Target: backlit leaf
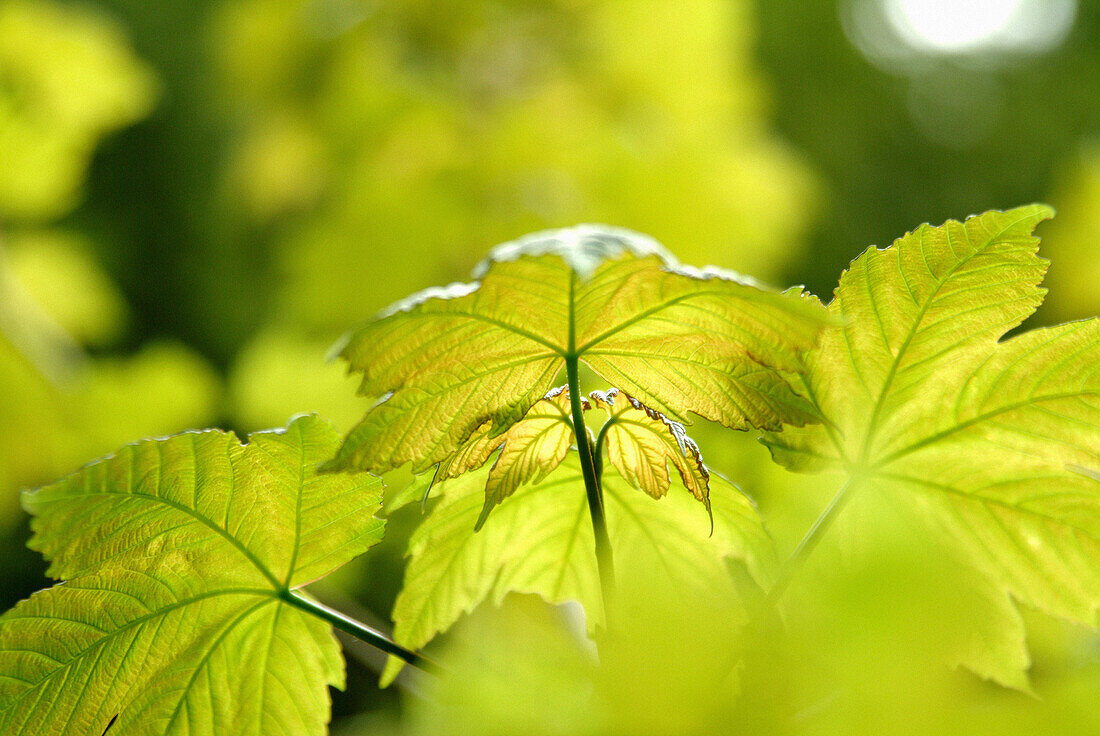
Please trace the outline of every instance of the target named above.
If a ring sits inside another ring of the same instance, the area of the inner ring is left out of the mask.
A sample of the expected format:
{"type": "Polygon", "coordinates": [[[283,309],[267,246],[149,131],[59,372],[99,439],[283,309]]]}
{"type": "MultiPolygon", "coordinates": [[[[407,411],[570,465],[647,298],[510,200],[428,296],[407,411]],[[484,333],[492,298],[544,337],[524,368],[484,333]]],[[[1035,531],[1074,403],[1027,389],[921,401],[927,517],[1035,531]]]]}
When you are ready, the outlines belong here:
{"type": "MultiPolygon", "coordinates": [[[[553,474],[540,484],[522,486],[496,510],[478,533],[473,530],[480,512],[487,471],[472,472],[440,485],[441,499],[412,536],[404,586],[394,607],[395,639],[403,645],[420,647],[486,600],[499,604],[509,592],[534,593],[553,603],[577,601],[584,607],[590,632],[602,625],[604,615],[592,530],[578,455],[572,451],[553,474]]],[[[733,485],[713,475],[714,531],[710,537],[707,516],[687,494],[670,494],[656,504],[615,474],[605,474],[602,484],[609,533],[619,577],[643,576],[653,589],[676,585],[697,594],[735,601],[739,596],[726,566],[729,559],[743,560],[754,578],[764,585],[771,577],[775,551],[754,507],[733,485]]],[[[392,658],[384,682],[395,676],[402,663],[392,658]]]]}
{"type": "Polygon", "coordinates": [[[352,371],[364,374],[359,392],[378,401],[346,439],[332,467],[353,467],[382,472],[409,462],[417,473],[453,455],[477,429],[488,423],[490,437],[501,434],[547,392],[569,356],[574,356],[604,378],[668,416],[682,421],[691,412],[736,428],[763,427],[777,430],[783,423],[802,424],[815,418],[810,406],[792,392],[779,372],[800,370],[801,352],[812,346],[827,318],[816,302],[794,293],[777,295],[729,272],[680,268],[656,241],[629,231],[597,226],[583,226],[538,234],[498,247],[474,274],[480,281],[427,290],[391,307],[349,336],[342,352],[352,371]]]}
{"type": "Polygon", "coordinates": [[[339,648],[326,625],[286,603],[279,596],[327,574],[379,541],[384,523],[373,516],[381,501],[381,481],[369,475],[317,475],[313,470],[339,444],[335,430],[315,417],[302,417],[282,431],[255,433],[244,446],[230,433],[206,431],[132,444],[52,485],[25,495],[25,506],[35,516],[33,546],[51,560],[50,573],[66,581],[25,600],[0,618],[0,732],[7,734],[100,734],[117,713],[110,734],[323,734],[329,715],[328,685],[342,687],[344,677],[339,648]]]}
{"type": "MultiPolygon", "coordinates": [[[[1018,325],[1040,304],[1044,291],[1038,287],[1047,263],[1036,256],[1035,225],[1052,215],[1049,208],[1036,205],[915,230],[884,250],[868,249],[843,276],[829,311],[845,319],[845,327],[829,329],[812,355],[804,392],[824,417],[825,425],[789,429],[766,438],[775,459],[794,470],[847,469],[853,491],[888,494],[916,514],[939,541],[1004,592],[1023,603],[1058,616],[1095,625],[1100,604],[1100,485],[1087,475],[1100,467],[1100,320],[1094,319],[1031,331],[999,341],[1006,331],[1018,325]]],[[[968,652],[962,660],[981,673],[1011,685],[1020,675],[985,660],[981,650],[968,652]]]]}
{"type": "Polygon", "coordinates": [[[538,483],[563,461],[571,446],[573,427],[569,417],[570,398],[567,387],[559,387],[535,404],[522,420],[514,425],[503,435],[504,441],[496,460],[490,470],[485,487],[485,502],[475,528],[481,529],[493,507],[525,483],[538,483]]]}
{"type": "Polygon", "coordinates": [[[600,432],[605,434],[609,459],[618,472],[633,485],[656,499],[666,495],[671,483],[669,463],[675,468],[688,491],[706,506],[710,514],[709,485],[710,473],[704,464],[700,450],[681,424],[672,421],[623,392],[613,388],[606,392],[591,392],[590,397],[594,406],[607,412],[610,418],[600,432]]]}

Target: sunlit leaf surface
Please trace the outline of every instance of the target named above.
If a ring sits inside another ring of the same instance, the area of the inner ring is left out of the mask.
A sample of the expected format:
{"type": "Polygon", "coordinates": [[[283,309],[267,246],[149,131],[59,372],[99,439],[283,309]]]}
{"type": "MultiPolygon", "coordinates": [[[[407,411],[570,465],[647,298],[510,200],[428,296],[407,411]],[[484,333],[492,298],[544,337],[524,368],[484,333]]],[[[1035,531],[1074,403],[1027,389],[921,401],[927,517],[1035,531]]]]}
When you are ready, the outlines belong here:
{"type": "Polygon", "coordinates": [[[50,574],[66,580],[18,605],[0,618],[0,732],[7,734],[99,734],[116,715],[110,734],[322,734],[329,717],[328,685],[343,687],[343,665],[338,646],[326,625],[283,602],[277,595],[322,577],[380,540],[384,523],[373,516],[381,501],[381,481],[369,475],[316,475],[315,466],[334,451],[338,441],[334,429],[315,417],[302,417],[285,430],[252,434],[246,446],[221,431],[196,432],[130,445],[55,484],[26,495],[25,506],[35,516],[33,545],[51,561],[50,574]]]}
{"type": "Polygon", "coordinates": [[[736,428],[763,427],[777,430],[783,423],[802,424],[814,418],[808,403],[794,395],[779,372],[800,370],[800,352],[812,346],[827,317],[816,302],[795,293],[778,295],[726,271],[683,269],[652,239],[627,231],[597,226],[580,226],[573,229],[540,233],[498,247],[476,272],[477,282],[427,290],[395,305],[349,336],[341,354],[363,378],[360,392],[379,401],[348,436],[333,466],[383,471],[411,462],[415,473],[451,456],[482,424],[491,423],[490,436],[504,432],[547,392],[568,358],[574,356],[604,378],[668,416],[682,420],[691,412],[736,428]]]}
{"type": "MultiPolygon", "coordinates": [[[[884,493],[913,510],[941,544],[979,572],[996,589],[1025,604],[1061,617],[1095,625],[1100,607],[1100,483],[1090,476],[1100,465],[1100,320],[1094,319],[1026,332],[1002,341],[1004,333],[1020,324],[1041,302],[1044,291],[1038,287],[1047,263],[1036,256],[1035,226],[1053,213],[1044,206],[1030,206],[933,227],[924,225],[884,250],[869,249],[844,274],[829,310],[845,320],[845,327],[830,329],[811,358],[805,393],[825,418],[825,424],[770,434],[766,440],[777,460],[795,470],[846,469],[851,478],[848,493],[884,493]]],[[[962,660],[979,673],[1010,684],[1020,677],[986,655],[992,647],[973,647],[962,660]]],[[[980,636],[997,636],[997,631],[975,621],[980,636]]]]}

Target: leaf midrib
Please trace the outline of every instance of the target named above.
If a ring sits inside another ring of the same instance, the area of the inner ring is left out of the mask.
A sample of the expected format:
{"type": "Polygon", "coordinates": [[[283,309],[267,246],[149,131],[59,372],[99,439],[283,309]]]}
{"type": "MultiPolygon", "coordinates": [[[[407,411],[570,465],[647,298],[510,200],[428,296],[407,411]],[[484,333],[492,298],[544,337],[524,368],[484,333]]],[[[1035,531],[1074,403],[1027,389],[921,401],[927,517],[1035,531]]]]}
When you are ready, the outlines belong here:
{"type": "Polygon", "coordinates": [[[664,310],[691,299],[710,296],[728,296],[734,299],[739,297],[719,290],[707,290],[688,293],[654,306],[606,330],[577,348],[574,343],[575,317],[575,281],[578,276],[571,268],[570,273],[571,280],[567,315],[570,337],[568,346],[564,349],[550,340],[530,331],[507,322],[473,312],[452,310],[444,312],[420,311],[403,313],[402,318],[425,317],[435,318],[451,316],[461,317],[490,324],[546,347],[556,355],[563,358],[574,356],[579,357],[601,342],[635,324],[664,310]]]}
{"type": "Polygon", "coordinates": [[[998,507],[1021,515],[1043,520],[1052,524],[1072,530],[1083,535],[1091,540],[1100,544],[1100,534],[1070,523],[1066,519],[1037,511],[1007,502],[997,498],[963,491],[946,484],[898,473],[878,473],[878,477],[905,483],[910,483],[966,500],[998,507]]]}
{"type": "Polygon", "coordinates": [[[1033,405],[1053,401],[1057,401],[1085,396],[1100,397],[1100,390],[1092,391],[1076,391],[1030,397],[1024,400],[1003,406],[996,409],[976,416],[922,439],[895,452],[872,465],[872,470],[876,471],[903,457],[944,439],[956,433],[1004,414],[1033,405]]]}
{"type": "MultiPolygon", "coordinates": [[[[36,690],[58,673],[70,667],[87,654],[121,634],[147,622],[203,600],[225,595],[253,595],[278,600],[274,591],[258,588],[228,588],[195,595],[189,598],[177,601],[139,617],[110,632],[106,632],[91,644],[75,654],[28,687],[9,701],[8,706],[2,712],[8,712],[31,692],[36,690]]],[[[46,616],[18,616],[13,620],[22,620],[30,618],[53,618],[46,616]]]]}
{"type": "MultiPolygon", "coordinates": [[[[261,608],[269,604],[269,601],[260,601],[259,603],[247,608],[239,615],[231,620],[218,635],[196,665],[187,683],[182,689],[182,693],[172,713],[168,719],[168,729],[170,729],[178,716],[190,690],[199,674],[210,658],[227,636],[233,632],[243,621],[261,608]]],[[[282,606],[283,602],[277,600],[275,604],[282,606]]]]}
{"type": "Polygon", "coordinates": [[[491,324],[509,332],[533,341],[549,349],[560,357],[565,357],[565,353],[560,346],[556,345],[551,341],[535,333],[507,322],[473,312],[452,310],[443,312],[425,311],[414,311],[401,313],[401,319],[420,318],[431,318],[462,317],[491,324]]]}
{"type": "MultiPolygon", "coordinates": [[[[743,301],[740,297],[721,291],[713,290],[703,290],[687,293],[656,305],[610,328],[590,339],[575,350],[576,355],[580,356],[584,354],[596,345],[631,326],[666,309],[670,308],[690,299],[713,296],[722,296],[743,301]]],[[[572,293],[570,301],[572,302],[572,293]]]]}
{"type": "MultiPolygon", "coordinates": [[[[1006,225],[995,234],[989,237],[988,241],[954,264],[937,283],[919,310],[911,327],[893,359],[884,382],[873,407],[860,453],[858,463],[865,466],[884,404],[884,400],[891,387],[903,357],[917,334],[924,318],[942,289],[960,269],[972,260],[1000,242],[999,239],[1012,228],[1034,215],[1027,214],[1006,225]]],[[[950,246],[951,233],[949,227],[944,228],[950,246]]],[[[899,272],[903,273],[900,251],[898,257],[899,272]]],[[[964,225],[963,231],[969,241],[969,235],[964,225]]],[[[874,303],[874,296],[869,292],[868,296],[874,303]]],[[[923,241],[920,248],[924,254],[923,241]]],[[[843,312],[843,301],[840,301],[841,308],[843,312]]],[[[889,342],[885,346],[889,351],[889,342]]]]}
{"type": "MultiPolygon", "coordinates": [[[[161,503],[189,515],[202,523],[226,540],[246,558],[272,585],[275,591],[282,589],[282,584],[274,574],[260,561],[258,557],[239,540],[208,517],[185,505],[167,498],[146,493],[115,491],[82,492],[79,497],[82,499],[99,496],[132,498],[155,503],[161,503]]],[[[61,502],[71,500],[68,496],[36,500],[41,504],[61,502]]]]}

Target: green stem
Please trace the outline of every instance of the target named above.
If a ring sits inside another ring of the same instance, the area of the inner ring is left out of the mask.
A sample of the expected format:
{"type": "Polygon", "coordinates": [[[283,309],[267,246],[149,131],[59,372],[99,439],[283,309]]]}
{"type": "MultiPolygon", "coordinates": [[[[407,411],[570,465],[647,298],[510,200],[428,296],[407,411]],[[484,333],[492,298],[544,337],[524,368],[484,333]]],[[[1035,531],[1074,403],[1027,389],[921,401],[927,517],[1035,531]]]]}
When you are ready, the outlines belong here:
{"type": "Polygon", "coordinates": [[[778,579],[768,594],[767,600],[769,604],[775,605],[786,590],[794,576],[808,558],[843,508],[849,496],[853,484],[850,477],[839,489],[823,512],[818,517],[811,528],[803,538],[786,563],[778,579]]]}
{"type": "Polygon", "coordinates": [[[614,588],[614,573],[612,553],[605,519],[602,492],[600,486],[599,475],[596,471],[593,455],[583,418],[578,375],[578,358],[570,356],[566,358],[567,379],[569,388],[573,428],[582,469],[582,474],[585,485],[589,510],[595,538],[597,562],[605,603],[608,593],[614,588]]]}
{"type": "Polygon", "coordinates": [[[597,471],[583,416],[579,382],[579,352],[576,347],[575,293],[578,276],[572,271],[570,279],[568,326],[568,347],[564,356],[570,397],[572,423],[586,490],[587,500],[594,533],[597,562],[605,611],[608,596],[614,587],[614,573],[612,552],[604,514],[603,498],[600,483],[600,475],[597,471]]]}
{"type": "Polygon", "coordinates": [[[603,446],[608,430],[615,422],[615,418],[613,417],[607,420],[601,428],[597,435],[594,452],[594,456],[595,474],[598,480],[602,485],[603,459],[603,446]]]}
{"type": "Polygon", "coordinates": [[[424,655],[404,648],[373,628],[321,603],[309,599],[294,590],[285,590],[278,594],[279,598],[292,606],[311,614],[327,622],[336,628],[382,651],[399,658],[407,663],[433,674],[439,674],[444,671],[442,667],[424,655]]]}

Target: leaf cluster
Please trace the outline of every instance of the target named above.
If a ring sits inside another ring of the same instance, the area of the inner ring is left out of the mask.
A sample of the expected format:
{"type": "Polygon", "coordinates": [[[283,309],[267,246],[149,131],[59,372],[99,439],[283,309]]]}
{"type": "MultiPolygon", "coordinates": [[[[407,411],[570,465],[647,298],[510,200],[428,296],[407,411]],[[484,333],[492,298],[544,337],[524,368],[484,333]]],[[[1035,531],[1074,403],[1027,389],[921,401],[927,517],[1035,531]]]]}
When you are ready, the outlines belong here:
{"type": "MultiPolygon", "coordinates": [[[[782,597],[815,544],[853,499],[870,499],[913,523],[913,539],[956,571],[971,638],[952,642],[951,660],[1002,684],[1026,690],[1028,660],[1017,603],[1095,628],[1100,612],[1100,323],[1093,319],[1006,336],[1040,305],[1045,266],[1032,231],[1052,211],[1035,205],[916,229],[885,249],[871,248],[850,264],[828,306],[797,291],[777,293],[729,272],[683,268],[654,241],[629,231],[592,226],[542,233],[498,247],[478,269],[475,282],[428,290],[398,303],[349,335],[339,350],[374,404],[343,441],[316,416],[298,417],[284,430],[252,434],[244,445],[228,432],[207,431],[136,443],[24,498],[40,550],[61,582],[0,617],[0,729],[5,733],[118,733],[322,733],[328,718],[328,687],[344,684],[339,648],[303,588],[379,542],[382,480],[373,475],[407,465],[422,477],[390,502],[388,514],[435,490],[432,508],[410,537],[405,583],[393,610],[396,642],[417,650],[481,604],[518,592],[581,605],[591,636],[608,624],[593,489],[604,513],[612,555],[625,564],[626,587],[724,612],[729,627],[760,626],[768,603],[785,612],[782,597]],[[739,429],[759,429],[775,461],[791,470],[843,475],[838,493],[784,568],[754,503],[709,467],[684,426],[693,415],[739,429]],[[613,387],[582,394],[580,367],[613,387]],[[585,419],[604,415],[596,432],[585,419]],[[669,493],[675,479],[688,493],[669,493]]],[[[392,681],[402,662],[392,658],[382,682],[392,681]]]]}

